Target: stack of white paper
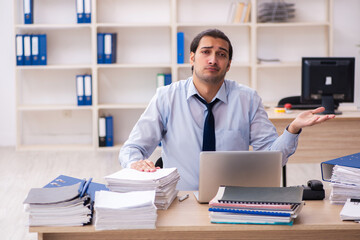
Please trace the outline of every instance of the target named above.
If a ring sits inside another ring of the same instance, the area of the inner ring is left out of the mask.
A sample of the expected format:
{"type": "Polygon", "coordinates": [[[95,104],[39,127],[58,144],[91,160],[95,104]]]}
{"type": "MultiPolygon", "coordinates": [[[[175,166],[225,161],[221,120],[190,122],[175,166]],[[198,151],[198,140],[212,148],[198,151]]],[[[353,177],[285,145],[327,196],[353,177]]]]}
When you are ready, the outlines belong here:
{"type": "Polygon", "coordinates": [[[356,168],[335,165],[333,169],[331,180],[331,190],[330,199],[331,203],[338,204],[344,204],[348,198],[360,198],[360,169],[356,168]]]}
{"type": "Polygon", "coordinates": [[[135,229],[154,229],[155,227],[157,217],[156,208],[154,204],[155,194],[155,190],[150,191],[141,191],[122,193],[103,191],[99,191],[95,193],[95,230],[135,229]]]}
{"type": "Polygon", "coordinates": [[[90,202],[90,197],[86,195],[80,199],[78,190],[80,186],[80,183],[72,185],[54,188],[32,188],[24,202],[25,206],[25,211],[29,212],[29,226],[80,226],[89,223],[91,220],[91,214],[92,214],[90,202]]]}
{"type": "Polygon", "coordinates": [[[176,197],[178,192],[176,189],[176,185],[180,178],[176,168],[171,168],[159,169],[154,172],[143,172],[132,169],[125,168],[115,173],[105,177],[107,182],[107,186],[111,191],[120,192],[141,191],[152,190],[156,190],[155,206],[159,209],[167,209],[176,197]]]}
{"type": "Polygon", "coordinates": [[[342,220],[352,220],[356,222],[360,223],[360,199],[356,199],[348,198],[346,202],[340,213],[340,216],[342,220]]]}

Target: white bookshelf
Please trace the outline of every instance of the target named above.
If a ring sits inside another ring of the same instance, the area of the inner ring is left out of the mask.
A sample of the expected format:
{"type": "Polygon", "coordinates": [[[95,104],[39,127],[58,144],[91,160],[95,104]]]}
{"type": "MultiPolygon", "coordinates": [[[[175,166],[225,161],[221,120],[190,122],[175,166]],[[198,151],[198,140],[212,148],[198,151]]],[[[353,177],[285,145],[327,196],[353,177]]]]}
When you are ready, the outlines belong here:
{"type": "Polygon", "coordinates": [[[15,0],[14,29],[15,34],[47,34],[47,48],[48,66],[16,66],[17,150],[44,149],[94,149],[103,151],[118,150],[127,138],[137,120],[156,91],[156,73],[171,73],[173,82],[191,76],[191,67],[189,61],[189,45],[196,34],[208,28],[218,28],[226,33],[232,42],[234,50],[232,66],[226,77],[249,86],[257,90],[265,103],[273,104],[285,96],[300,95],[301,75],[300,61],[302,56],[332,56],[332,0],[287,0],[295,4],[297,16],[289,23],[258,23],[256,17],[257,5],[266,0],[252,0],[251,18],[249,23],[232,23],[228,21],[229,7],[234,0],[214,0],[92,0],[92,24],[76,24],[75,0],[34,0],[34,25],[23,25],[23,0],[15,0]],[[98,32],[117,32],[117,55],[116,64],[97,64],[97,56],[96,41],[98,32]],[[93,82],[93,106],[77,106],[75,79],[76,74],[91,74],[93,82]],[[110,113],[114,118],[114,147],[98,148],[98,116],[110,113]],[[177,64],[176,34],[180,31],[185,32],[185,64],[177,64]],[[257,64],[257,57],[281,59],[281,63],[271,64],[257,64]]]}

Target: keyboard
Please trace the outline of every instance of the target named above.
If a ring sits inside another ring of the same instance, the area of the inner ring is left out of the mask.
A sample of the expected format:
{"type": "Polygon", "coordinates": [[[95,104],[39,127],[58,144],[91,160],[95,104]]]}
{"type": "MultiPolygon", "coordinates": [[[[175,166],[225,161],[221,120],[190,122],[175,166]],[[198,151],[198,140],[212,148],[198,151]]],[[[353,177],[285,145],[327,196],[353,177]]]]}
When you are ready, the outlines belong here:
{"type": "MultiPolygon", "coordinates": [[[[303,110],[314,109],[322,106],[320,105],[322,104],[292,104],[292,108],[290,109],[299,110],[303,110]]],[[[279,105],[278,107],[284,107],[283,105],[279,105]]]]}

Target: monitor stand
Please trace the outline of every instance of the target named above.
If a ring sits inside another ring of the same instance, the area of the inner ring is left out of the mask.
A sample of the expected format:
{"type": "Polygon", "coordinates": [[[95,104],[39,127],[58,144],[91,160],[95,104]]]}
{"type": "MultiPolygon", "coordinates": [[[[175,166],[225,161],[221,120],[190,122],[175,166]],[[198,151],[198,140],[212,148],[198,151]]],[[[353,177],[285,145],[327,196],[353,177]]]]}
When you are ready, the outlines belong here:
{"type": "Polygon", "coordinates": [[[332,95],[322,95],[322,106],[325,107],[325,111],[319,114],[325,115],[326,114],[332,114],[339,115],[343,113],[339,111],[335,111],[335,104],[334,99],[332,95]]]}

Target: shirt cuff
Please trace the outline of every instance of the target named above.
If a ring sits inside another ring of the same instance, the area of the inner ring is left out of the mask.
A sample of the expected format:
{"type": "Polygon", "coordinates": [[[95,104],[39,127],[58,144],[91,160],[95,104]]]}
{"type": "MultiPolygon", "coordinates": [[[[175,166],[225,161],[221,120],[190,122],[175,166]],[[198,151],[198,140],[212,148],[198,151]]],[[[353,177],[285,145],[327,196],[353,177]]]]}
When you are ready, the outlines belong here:
{"type": "Polygon", "coordinates": [[[285,132],[286,132],[293,135],[298,135],[302,132],[302,128],[300,129],[298,133],[295,134],[291,133],[288,131],[289,125],[288,125],[285,130],[285,132]]]}

